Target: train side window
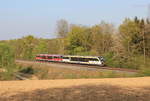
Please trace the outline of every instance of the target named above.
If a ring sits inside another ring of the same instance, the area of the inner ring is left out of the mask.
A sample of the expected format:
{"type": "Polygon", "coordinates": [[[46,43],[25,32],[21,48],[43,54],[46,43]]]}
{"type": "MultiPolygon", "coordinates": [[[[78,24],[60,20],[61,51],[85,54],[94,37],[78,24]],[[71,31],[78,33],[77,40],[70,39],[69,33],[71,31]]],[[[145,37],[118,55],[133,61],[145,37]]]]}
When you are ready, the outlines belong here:
{"type": "Polygon", "coordinates": [[[52,59],[52,56],[48,56],[48,59],[52,59]]]}
{"type": "Polygon", "coordinates": [[[46,56],[40,56],[41,58],[46,59],[46,56]]]}
{"type": "Polygon", "coordinates": [[[80,58],[80,61],[85,62],[85,58],[80,58]]]}
{"type": "Polygon", "coordinates": [[[63,57],[63,59],[69,59],[69,57],[63,57]]]}
{"type": "Polygon", "coordinates": [[[77,61],[82,61],[82,58],[77,58],[77,61]]]}
{"type": "Polygon", "coordinates": [[[77,58],[77,61],[84,61],[84,59],[82,58],[77,58]]]}
{"type": "Polygon", "coordinates": [[[71,57],[71,61],[79,61],[79,59],[75,57],[71,57]]]}
{"type": "Polygon", "coordinates": [[[53,57],[56,59],[59,57],[55,56],[53,57]]]}
{"type": "Polygon", "coordinates": [[[78,61],[84,62],[88,62],[88,59],[86,58],[78,58],[78,61]]]}
{"type": "Polygon", "coordinates": [[[99,61],[99,60],[95,58],[91,58],[88,60],[93,61],[99,61]]]}
{"type": "Polygon", "coordinates": [[[89,59],[87,58],[85,58],[85,62],[89,62],[89,59]]]}
{"type": "Polygon", "coordinates": [[[75,57],[71,57],[71,61],[77,61],[84,62],[88,62],[90,60],[87,58],[83,58],[75,57]]]}

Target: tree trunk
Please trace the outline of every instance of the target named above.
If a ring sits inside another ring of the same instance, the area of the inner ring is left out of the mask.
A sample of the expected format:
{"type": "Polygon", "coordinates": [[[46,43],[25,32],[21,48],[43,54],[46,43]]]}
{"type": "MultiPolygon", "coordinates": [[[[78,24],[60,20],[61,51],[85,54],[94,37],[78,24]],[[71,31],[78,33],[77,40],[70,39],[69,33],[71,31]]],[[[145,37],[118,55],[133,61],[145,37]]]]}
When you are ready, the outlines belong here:
{"type": "Polygon", "coordinates": [[[145,41],[145,35],[144,28],[142,34],[143,32],[143,49],[144,61],[144,65],[146,61],[146,54],[145,41]]]}

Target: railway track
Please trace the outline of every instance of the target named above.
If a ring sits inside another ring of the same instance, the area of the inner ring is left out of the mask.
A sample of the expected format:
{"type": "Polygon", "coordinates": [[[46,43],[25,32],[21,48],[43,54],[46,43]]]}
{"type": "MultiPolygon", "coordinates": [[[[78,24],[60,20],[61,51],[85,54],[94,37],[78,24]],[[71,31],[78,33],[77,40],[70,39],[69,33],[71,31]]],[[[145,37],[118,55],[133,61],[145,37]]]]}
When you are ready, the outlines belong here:
{"type": "Polygon", "coordinates": [[[28,78],[23,75],[25,74],[17,73],[12,74],[14,75],[17,80],[30,80],[28,78]]]}
{"type": "Polygon", "coordinates": [[[104,66],[106,67],[102,67],[95,65],[90,65],[76,64],[69,63],[55,62],[39,62],[35,61],[21,60],[16,60],[16,62],[19,62],[24,63],[22,62],[31,63],[35,63],[46,64],[47,65],[56,67],[61,68],[68,68],[73,69],[77,69],[81,70],[79,69],[88,70],[97,70],[106,71],[104,70],[111,71],[119,72],[132,73],[136,73],[139,71],[137,70],[131,69],[117,68],[108,67],[104,66]],[[60,66],[57,66],[58,65],[60,66]]]}

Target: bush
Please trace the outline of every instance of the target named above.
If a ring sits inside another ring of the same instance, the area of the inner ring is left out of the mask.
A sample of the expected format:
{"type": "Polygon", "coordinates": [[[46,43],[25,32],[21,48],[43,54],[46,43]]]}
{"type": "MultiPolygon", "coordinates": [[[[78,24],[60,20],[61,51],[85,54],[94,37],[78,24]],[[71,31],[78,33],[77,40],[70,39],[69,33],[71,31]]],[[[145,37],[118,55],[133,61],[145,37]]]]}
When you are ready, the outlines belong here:
{"type": "Polygon", "coordinates": [[[147,61],[150,61],[150,59],[147,59],[147,60],[146,64],[142,64],[140,67],[140,70],[138,76],[150,76],[150,63],[147,61]]]}
{"type": "Polygon", "coordinates": [[[19,72],[26,74],[34,74],[34,70],[31,65],[30,67],[29,65],[29,67],[21,69],[19,72]]]}
{"type": "Polygon", "coordinates": [[[10,46],[9,48],[9,45],[2,43],[0,43],[0,67],[2,68],[6,67],[10,67],[10,65],[14,64],[14,54],[11,48],[10,46]]]}
{"type": "Polygon", "coordinates": [[[105,53],[103,56],[105,60],[105,64],[108,66],[112,67],[116,67],[118,64],[118,62],[117,64],[115,60],[114,62],[114,57],[113,59],[114,55],[113,53],[105,53]]]}
{"type": "Polygon", "coordinates": [[[142,76],[150,76],[150,68],[146,68],[142,70],[140,72],[141,77],[142,76]]]}
{"type": "Polygon", "coordinates": [[[12,80],[13,78],[13,73],[16,67],[14,63],[14,52],[13,52],[11,47],[7,44],[3,43],[0,43],[0,68],[2,68],[6,70],[5,72],[1,73],[0,74],[0,80],[12,80]]]}
{"type": "Polygon", "coordinates": [[[146,63],[145,65],[143,60],[143,56],[141,55],[130,55],[132,56],[128,55],[130,56],[125,55],[121,56],[115,56],[115,54],[113,53],[106,53],[105,55],[104,53],[105,62],[107,66],[114,67],[122,68],[137,69],[137,70],[141,69],[141,66],[143,69],[143,64],[145,68],[146,67],[149,67],[150,65],[149,63],[150,59],[147,59],[146,63]]]}

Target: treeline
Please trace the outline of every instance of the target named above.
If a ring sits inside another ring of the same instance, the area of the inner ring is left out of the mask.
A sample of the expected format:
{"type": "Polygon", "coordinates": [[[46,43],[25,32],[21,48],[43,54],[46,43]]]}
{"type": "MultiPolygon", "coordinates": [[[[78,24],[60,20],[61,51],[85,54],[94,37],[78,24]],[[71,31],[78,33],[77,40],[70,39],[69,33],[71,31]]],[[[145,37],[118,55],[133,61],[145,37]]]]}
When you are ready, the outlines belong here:
{"type": "Polygon", "coordinates": [[[87,26],[71,24],[68,24],[68,22],[64,20],[61,20],[57,22],[57,38],[55,39],[39,39],[32,36],[27,36],[20,39],[6,41],[0,42],[3,43],[7,43],[11,48],[14,53],[14,57],[17,59],[25,59],[30,60],[34,59],[35,55],[38,54],[60,54],[81,55],[104,56],[107,65],[113,67],[131,68],[136,69],[140,69],[144,67],[148,68],[149,67],[150,55],[150,21],[147,19],[139,19],[136,17],[133,19],[125,19],[122,23],[118,28],[116,28],[111,24],[104,22],[100,22],[102,23],[92,26],[87,26]]]}

